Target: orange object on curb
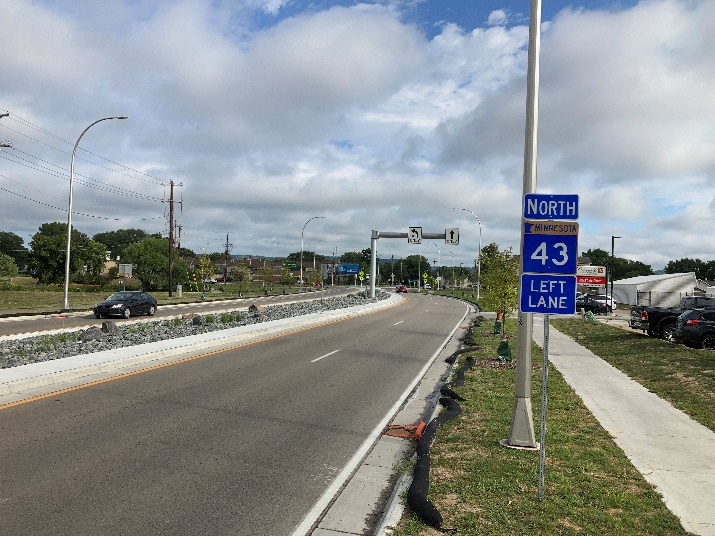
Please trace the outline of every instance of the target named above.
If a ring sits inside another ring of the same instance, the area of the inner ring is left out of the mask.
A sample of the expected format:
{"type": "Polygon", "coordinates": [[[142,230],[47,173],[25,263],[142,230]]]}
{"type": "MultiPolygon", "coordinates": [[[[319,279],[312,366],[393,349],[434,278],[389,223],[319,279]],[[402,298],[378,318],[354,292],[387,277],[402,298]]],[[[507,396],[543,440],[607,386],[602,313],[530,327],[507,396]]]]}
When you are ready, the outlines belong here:
{"type": "Polygon", "coordinates": [[[407,439],[413,439],[418,440],[422,437],[426,424],[423,420],[417,425],[401,425],[389,424],[383,434],[385,435],[407,439]]]}

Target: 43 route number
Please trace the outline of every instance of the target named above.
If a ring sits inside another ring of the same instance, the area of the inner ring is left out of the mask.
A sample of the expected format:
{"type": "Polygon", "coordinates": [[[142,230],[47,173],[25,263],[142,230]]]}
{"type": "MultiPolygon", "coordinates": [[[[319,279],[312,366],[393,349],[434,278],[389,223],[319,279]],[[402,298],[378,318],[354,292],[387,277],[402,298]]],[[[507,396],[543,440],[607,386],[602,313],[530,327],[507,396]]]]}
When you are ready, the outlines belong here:
{"type": "Polygon", "coordinates": [[[530,258],[535,261],[540,262],[543,267],[550,261],[554,266],[563,266],[567,264],[569,260],[568,249],[567,245],[562,242],[555,243],[551,246],[556,250],[555,256],[550,258],[547,249],[547,242],[541,242],[533,252],[530,258]]]}

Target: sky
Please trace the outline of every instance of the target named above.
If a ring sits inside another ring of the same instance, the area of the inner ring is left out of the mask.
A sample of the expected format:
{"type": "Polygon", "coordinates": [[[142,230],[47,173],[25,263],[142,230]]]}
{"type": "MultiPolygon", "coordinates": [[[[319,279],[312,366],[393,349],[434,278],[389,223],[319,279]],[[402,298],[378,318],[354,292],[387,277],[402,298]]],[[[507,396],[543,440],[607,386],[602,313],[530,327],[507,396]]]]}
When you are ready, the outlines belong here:
{"type": "MultiPolygon", "coordinates": [[[[474,266],[480,242],[520,251],[530,2],[526,0],[381,0],[377,1],[221,0],[15,0],[0,3],[0,115],[0,138],[13,146],[0,149],[0,230],[20,235],[28,245],[42,223],[67,220],[71,154],[78,139],[73,181],[73,226],[88,235],[130,227],[168,236],[170,184],[174,185],[174,214],[182,246],[200,253],[223,251],[228,237],[231,254],[280,257],[303,249],[327,256],[369,248],[372,231],[403,232],[416,225],[431,234],[458,227],[459,245],[433,239],[410,245],[406,239],[379,238],[376,246],[381,259],[420,254],[441,265],[474,266]]],[[[544,0],[541,16],[537,193],[579,195],[579,252],[598,248],[609,251],[615,235],[615,255],[660,268],[681,257],[715,260],[715,58],[715,3],[710,0],[544,0]]]]}

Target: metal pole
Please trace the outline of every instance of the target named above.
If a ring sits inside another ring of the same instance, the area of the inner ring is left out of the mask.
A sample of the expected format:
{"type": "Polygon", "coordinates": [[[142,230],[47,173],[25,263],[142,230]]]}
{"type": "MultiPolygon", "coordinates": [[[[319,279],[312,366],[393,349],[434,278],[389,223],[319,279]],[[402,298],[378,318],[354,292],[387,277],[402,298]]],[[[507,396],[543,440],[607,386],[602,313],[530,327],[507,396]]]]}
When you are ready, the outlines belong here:
{"type": "Polygon", "coordinates": [[[72,225],[73,176],[74,172],[74,165],[76,152],[81,139],[88,130],[97,123],[107,120],[116,119],[126,119],[128,116],[116,116],[112,117],[103,118],[94,122],[84,129],[77,140],[74,146],[71,158],[71,163],[69,185],[68,218],[67,231],[66,249],[65,270],[64,289],[62,311],[69,311],[68,294],[69,284],[70,262],[71,235],[72,225]]]}
{"type": "Polygon", "coordinates": [[[477,261],[477,269],[478,273],[477,286],[477,300],[479,300],[480,296],[481,278],[480,280],[481,272],[481,258],[482,236],[482,226],[481,221],[477,215],[472,211],[468,209],[464,208],[452,208],[458,210],[463,210],[469,212],[477,219],[479,227],[479,241],[477,261]]]}
{"type": "Polygon", "coordinates": [[[377,273],[376,268],[377,264],[376,245],[379,238],[379,231],[372,230],[371,237],[371,258],[370,275],[371,273],[370,282],[370,298],[375,298],[375,285],[377,277],[377,273]]]}
{"type": "MultiPolygon", "coordinates": [[[[531,401],[531,376],[532,360],[531,349],[533,334],[533,320],[532,313],[520,313],[518,315],[517,338],[517,352],[515,382],[515,395],[507,445],[531,448],[536,448],[531,401]]],[[[523,186],[523,195],[536,192],[537,174],[537,151],[538,105],[540,36],[541,20],[541,0],[530,0],[530,21],[528,55],[527,92],[524,161],[523,186]]],[[[523,251],[524,227],[521,224],[521,242],[520,251],[523,251]]],[[[518,275],[523,274],[523,258],[518,275]]]]}
{"type": "MultiPolygon", "coordinates": [[[[613,297],[613,290],[614,278],[613,274],[614,262],[614,253],[615,239],[623,238],[619,236],[612,236],[611,261],[611,266],[609,270],[610,282],[610,292],[611,300],[613,297]]],[[[606,296],[606,307],[607,311],[610,306],[611,301],[610,301],[608,296],[606,296]]]]}
{"type": "Polygon", "coordinates": [[[309,219],[304,225],[302,229],[301,236],[301,244],[300,267],[300,293],[303,289],[303,261],[304,239],[304,231],[308,223],[314,219],[321,218],[326,218],[321,216],[314,216],[309,219]]]}
{"type": "Polygon", "coordinates": [[[543,500],[544,492],[545,447],[547,407],[548,369],[549,330],[550,325],[549,314],[544,314],[544,336],[543,357],[541,410],[540,429],[540,447],[539,468],[538,491],[538,501],[543,500]]]}

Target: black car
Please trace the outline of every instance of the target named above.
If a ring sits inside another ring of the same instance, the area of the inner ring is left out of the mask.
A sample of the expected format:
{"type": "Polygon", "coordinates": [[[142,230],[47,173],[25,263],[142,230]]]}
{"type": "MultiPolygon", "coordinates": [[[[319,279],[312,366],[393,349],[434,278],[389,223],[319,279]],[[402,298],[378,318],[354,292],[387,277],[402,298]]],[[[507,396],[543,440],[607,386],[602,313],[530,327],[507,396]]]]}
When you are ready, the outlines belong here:
{"type": "Polygon", "coordinates": [[[675,340],[690,347],[711,350],[715,350],[715,308],[706,308],[702,309],[693,309],[685,312],[678,316],[673,334],[675,340]]]}
{"type": "Polygon", "coordinates": [[[142,291],[120,291],[112,294],[105,299],[94,306],[93,311],[96,318],[101,318],[107,316],[118,316],[128,318],[132,315],[145,314],[152,316],[156,313],[157,301],[154,297],[147,293],[142,291]]]}
{"type": "Polygon", "coordinates": [[[576,299],[576,310],[580,312],[581,308],[586,312],[591,312],[595,314],[607,314],[608,308],[605,301],[600,301],[591,297],[587,295],[583,295],[576,299]]]}

